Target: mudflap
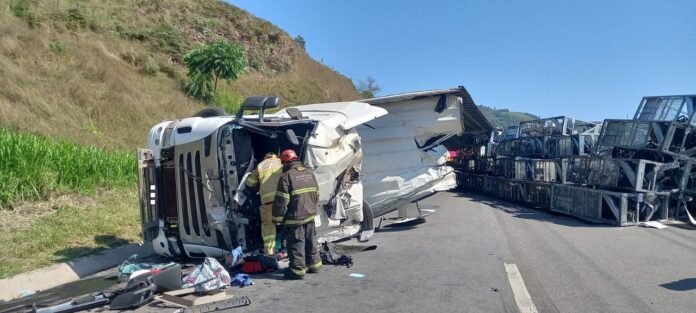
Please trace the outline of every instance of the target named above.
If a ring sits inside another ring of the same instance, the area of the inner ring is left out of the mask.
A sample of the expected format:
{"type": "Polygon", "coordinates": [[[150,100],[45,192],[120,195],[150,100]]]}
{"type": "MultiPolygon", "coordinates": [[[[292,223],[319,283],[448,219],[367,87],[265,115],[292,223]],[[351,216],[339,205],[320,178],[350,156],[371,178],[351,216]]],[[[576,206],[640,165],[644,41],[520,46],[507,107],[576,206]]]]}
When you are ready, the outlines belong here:
{"type": "Polygon", "coordinates": [[[358,241],[362,242],[366,242],[373,236],[375,231],[374,218],[374,214],[370,206],[367,202],[363,201],[363,205],[362,209],[363,213],[363,220],[361,223],[361,230],[359,234],[358,241]]]}

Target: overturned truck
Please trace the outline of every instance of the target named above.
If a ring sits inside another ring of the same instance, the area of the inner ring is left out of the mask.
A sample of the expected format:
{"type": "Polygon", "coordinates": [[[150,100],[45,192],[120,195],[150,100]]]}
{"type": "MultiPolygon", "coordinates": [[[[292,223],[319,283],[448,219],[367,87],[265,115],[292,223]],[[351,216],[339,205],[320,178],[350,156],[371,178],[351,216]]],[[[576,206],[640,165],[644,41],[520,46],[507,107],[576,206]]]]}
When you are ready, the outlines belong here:
{"type": "Polygon", "coordinates": [[[314,104],[287,108],[268,115],[265,110],[278,107],[277,97],[249,97],[235,117],[207,108],[190,118],[162,122],[151,129],[148,135],[148,149],[138,149],[140,199],[143,239],[151,243],[158,254],[166,256],[185,255],[189,257],[221,256],[232,248],[240,246],[245,250],[261,248],[259,199],[245,190],[247,176],[266,153],[291,148],[297,151],[303,163],[314,169],[319,185],[319,208],[315,222],[320,240],[334,240],[356,235],[362,240],[370,239],[374,231],[374,218],[397,210],[405,219],[413,202],[439,191],[455,187],[454,170],[446,164],[449,153],[445,145],[449,139],[471,131],[479,131],[490,126],[463,87],[412,93],[353,102],[314,104]],[[250,109],[258,113],[242,115],[250,109]]]}

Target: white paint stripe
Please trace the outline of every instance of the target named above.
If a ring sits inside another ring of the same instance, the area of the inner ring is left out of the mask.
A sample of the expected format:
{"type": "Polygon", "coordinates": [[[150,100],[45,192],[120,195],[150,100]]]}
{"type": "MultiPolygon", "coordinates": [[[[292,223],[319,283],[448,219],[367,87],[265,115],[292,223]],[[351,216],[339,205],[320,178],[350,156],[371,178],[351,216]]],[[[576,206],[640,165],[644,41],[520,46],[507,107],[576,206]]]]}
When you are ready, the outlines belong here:
{"type": "Polygon", "coordinates": [[[514,298],[518,308],[521,313],[536,313],[538,312],[525,285],[521,275],[516,265],[512,264],[504,263],[505,268],[511,288],[512,289],[514,298]]]}

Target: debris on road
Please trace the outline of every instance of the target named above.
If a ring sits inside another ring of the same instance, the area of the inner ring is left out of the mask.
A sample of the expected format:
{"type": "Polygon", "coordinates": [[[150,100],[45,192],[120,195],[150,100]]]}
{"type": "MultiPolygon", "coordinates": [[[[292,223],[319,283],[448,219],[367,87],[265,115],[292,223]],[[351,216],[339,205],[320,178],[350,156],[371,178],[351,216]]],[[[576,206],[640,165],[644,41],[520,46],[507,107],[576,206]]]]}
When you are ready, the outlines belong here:
{"type": "Polygon", "coordinates": [[[279,269],[279,265],[277,259],[273,257],[260,254],[256,253],[253,253],[248,255],[243,258],[242,268],[242,272],[249,274],[257,274],[274,272],[279,269]]]}
{"type": "Polygon", "coordinates": [[[227,270],[214,258],[205,258],[203,264],[197,266],[195,270],[184,278],[182,287],[184,288],[195,287],[196,292],[200,293],[222,288],[230,285],[231,279],[227,270]]]}
{"type": "Polygon", "coordinates": [[[251,305],[250,299],[246,296],[242,296],[232,299],[224,300],[202,305],[198,305],[178,311],[181,313],[204,313],[222,311],[224,310],[225,312],[229,309],[251,305]]]}
{"type": "Polygon", "coordinates": [[[364,274],[356,273],[352,273],[348,275],[350,276],[348,277],[359,278],[363,278],[367,276],[364,274]]]}
{"type": "Polygon", "coordinates": [[[250,277],[246,274],[240,274],[242,273],[235,275],[232,280],[232,286],[245,287],[254,285],[254,283],[250,277]]]}
{"type": "Polygon", "coordinates": [[[127,281],[132,278],[141,274],[150,272],[152,270],[161,269],[169,267],[175,264],[171,262],[167,263],[156,264],[152,264],[144,262],[137,262],[138,254],[133,254],[122,263],[118,268],[119,273],[118,277],[121,282],[127,281]]]}

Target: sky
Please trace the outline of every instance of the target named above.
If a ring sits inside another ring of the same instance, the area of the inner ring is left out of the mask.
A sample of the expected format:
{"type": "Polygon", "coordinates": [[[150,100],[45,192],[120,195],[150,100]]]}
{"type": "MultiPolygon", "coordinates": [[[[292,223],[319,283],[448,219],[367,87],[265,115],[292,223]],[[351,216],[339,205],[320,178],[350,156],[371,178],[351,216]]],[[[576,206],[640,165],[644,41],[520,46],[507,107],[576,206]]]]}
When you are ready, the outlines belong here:
{"type": "Polygon", "coordinates": [[[375,77],[382,90],[379,95],[422,90],[465,86],[477,104],[531,113],[544,117],[564,115],[584,120],[601,120],[607,118],[631,118],[643,96],[686,94],[696,94],[696,23],[694,19],[696,1],[585,0],[581,1],[500,1],[492,0],[470,1],[399,1],[277,0],[271,1],[249,0],[233,0],[229,2],[275,24],[293,36],[301,35],[305,39],[307,52],[314,58],[355,80],[375,77]]]}

